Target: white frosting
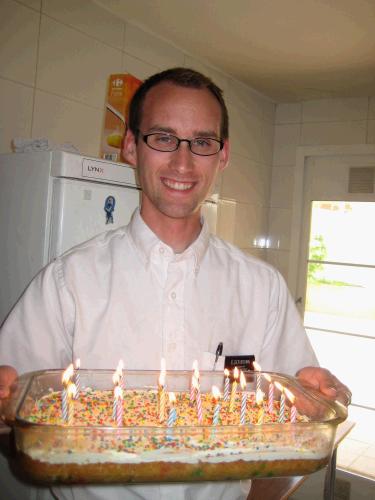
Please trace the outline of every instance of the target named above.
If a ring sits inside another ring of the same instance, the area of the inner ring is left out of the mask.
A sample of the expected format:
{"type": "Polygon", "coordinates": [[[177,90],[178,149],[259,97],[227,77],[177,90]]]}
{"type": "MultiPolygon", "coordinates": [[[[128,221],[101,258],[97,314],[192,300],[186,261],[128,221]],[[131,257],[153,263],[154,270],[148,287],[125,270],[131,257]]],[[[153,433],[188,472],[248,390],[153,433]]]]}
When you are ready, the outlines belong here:
{"type": "Polygon", "coordinates": [[[28,449],[27,453],[32,459],[53,464],[69,464],[67,463],[80,464],[111,463],[130,463],[171,462],[194,463],[202,462],[211,463],[231,462],[241,460],[251,462],[257,461],[290,460],[318,460],[325,457],[324,453],[312,450],[297,450],[294,448],[273,449],[268,447],[262,450],[249,447],[239,450],[227,449],[223,448],[218,450],[195,451],[191,453],[184,453],[178,450],[162,449],[140,453],[132,453],[117,451],[105,450],[99,453],[92,452],[88,453],[77,452],[69,453],[51,450],[47,452],[41,449],[28,449]]]}

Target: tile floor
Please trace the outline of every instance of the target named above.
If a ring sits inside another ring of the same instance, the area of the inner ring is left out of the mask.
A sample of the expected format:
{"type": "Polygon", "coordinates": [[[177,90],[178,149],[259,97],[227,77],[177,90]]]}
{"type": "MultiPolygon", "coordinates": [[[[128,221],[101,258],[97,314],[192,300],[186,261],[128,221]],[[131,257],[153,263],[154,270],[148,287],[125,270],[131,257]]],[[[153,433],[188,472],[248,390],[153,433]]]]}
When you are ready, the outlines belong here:
{"type": "Polygon", "coordinates": [[[360,441],[346,437],[338,448],[337,461],[337,467],[343,470],[361,475],[370,479],[375,479],[375,443],[360,441]]]}
{"type": "Polygon", "coordinates": [[[349,434],[342,442],[338,448],[337,459],[337,467],[345,471],[354,473],[370,479],[375,480],[375,434],[374,430],[375,426],[375,421],[366,421],[362,422],[357,422],[356,425],[349,434]]]}

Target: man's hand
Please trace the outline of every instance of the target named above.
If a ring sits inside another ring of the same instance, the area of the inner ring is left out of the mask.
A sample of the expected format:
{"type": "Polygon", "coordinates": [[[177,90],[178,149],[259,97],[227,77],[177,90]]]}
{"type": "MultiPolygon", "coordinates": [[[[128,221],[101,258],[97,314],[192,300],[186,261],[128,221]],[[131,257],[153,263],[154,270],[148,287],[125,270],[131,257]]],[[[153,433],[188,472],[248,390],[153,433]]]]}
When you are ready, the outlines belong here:
{"type": "Polygon", "coordinates": [[[313,388],[321,392],[322,394],[330,399],[339,401],[346,406],[350,405],[352,395],[348,387],[343,384],[327,369],[316,367],[305,367],[298,371],[296,375],[303,386],[313,388]]]}
{"type": "Polygon", "coordinates": [[[1,408],[1,403],[3,399],[8,398],[13,388],[18,375],[16,370],[12,366],[2,365],[0,368],[0,410],[1,408]]]}

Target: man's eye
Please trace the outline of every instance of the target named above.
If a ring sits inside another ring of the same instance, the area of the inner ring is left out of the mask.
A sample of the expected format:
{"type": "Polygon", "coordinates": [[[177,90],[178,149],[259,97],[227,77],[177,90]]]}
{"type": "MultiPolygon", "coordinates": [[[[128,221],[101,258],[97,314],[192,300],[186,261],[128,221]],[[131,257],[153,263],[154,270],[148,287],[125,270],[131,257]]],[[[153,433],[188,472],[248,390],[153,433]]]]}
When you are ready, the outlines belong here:
{"type": "Polygon", "coordinates": [[[161,144],[170,144],[175,142],[172,136],[166,135],[160,135],[162,134],[154,136],[156,141],[161,144]]]}
{"type": "Polygon", "coordinates": [[[200,148],[202,149],[209,148],[212,144],[212,140],[208,138],[197,138],[193,140],[195,146],[200,148]]]}

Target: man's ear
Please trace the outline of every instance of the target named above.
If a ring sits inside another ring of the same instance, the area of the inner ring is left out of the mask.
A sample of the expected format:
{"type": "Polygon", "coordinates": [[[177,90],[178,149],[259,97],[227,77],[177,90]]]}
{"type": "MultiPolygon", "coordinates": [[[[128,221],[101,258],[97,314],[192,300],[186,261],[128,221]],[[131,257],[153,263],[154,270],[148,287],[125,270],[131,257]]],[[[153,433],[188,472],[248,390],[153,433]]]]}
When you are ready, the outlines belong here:
{"type": "Polygon", "coordinates": [[[230,147],[228,139],[226,139],[225,141],[224,139],[224,144],[223,148],[220,152],[220,160],[219,171],[223,171],[228,165],[229,159],[229,155],[230,147]]]}
{"type": "Polygon", "coordinates": [[[130,129],[128,129],[125,136],[123,143],[122,150],[122,155],[126,163],[127,163],[135,167],[137,164],[137,152],[136,141],[135,137],[133,133],[130,129]]]}

